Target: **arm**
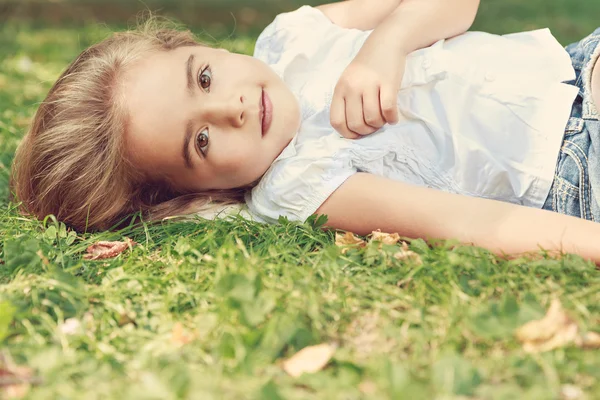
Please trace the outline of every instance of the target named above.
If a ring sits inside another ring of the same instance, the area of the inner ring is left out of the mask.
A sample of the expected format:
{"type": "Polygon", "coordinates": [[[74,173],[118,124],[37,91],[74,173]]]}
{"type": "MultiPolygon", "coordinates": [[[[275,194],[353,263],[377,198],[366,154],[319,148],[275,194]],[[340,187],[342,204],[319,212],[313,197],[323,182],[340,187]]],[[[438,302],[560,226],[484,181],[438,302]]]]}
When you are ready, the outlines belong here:
{"type": "Polygon", "coordinates": [[[334,23],[345,28],[354,28],[364,30],[374,29],[374,41],[391,35],[399,46],[407,52],[428,46],[440,39],[451,37],[465,32],[473,23],[479,4],[479,0],[349,0],[340,2],[322,5],[315,8],[320,10],[334,23]]]}
{"type": "Polygon", "coordinates": [[[343,27],[367,29],[374,28],[353,60],[341,75],[335,88],[331,103],[330,122],[333,128],[346,138],[353,139],[373,133],[386,123],[395,124],[399,119],[397,100],[406,62],[406,56],[414,50],[428,46],[441,39],[461,34],[472,25],[480,0],[350,0],[345,2],[329,4],[318,8],[335,23],[343,27]]]}
{"type": "Polygon", "coordinates": [[[544,210],[526,207],[498,201],[452,194],[441,191],[407,184],[369,174],[359,173],[350,178],[330,196],[316,212],[328,216],[328,226],[365,235],[377,229],[387,232],[397,232],[403,236],[428,239],[456,239],[463,243],[487,248],[499,255],[515,255],[544,249],[553,251],[558,250],[568,253],[575,253],[600,265],[600,224],[544,210]]]}
{"type": "Polygon", "coordinates": [[[344,28],[353,28],[363,30],[370,30],[377,26],[384,18],[392,13],[400,4],[402,0],[348,0],[344,1],[322,5],[315,7],[320,10],[335,24],[344,28]]]}

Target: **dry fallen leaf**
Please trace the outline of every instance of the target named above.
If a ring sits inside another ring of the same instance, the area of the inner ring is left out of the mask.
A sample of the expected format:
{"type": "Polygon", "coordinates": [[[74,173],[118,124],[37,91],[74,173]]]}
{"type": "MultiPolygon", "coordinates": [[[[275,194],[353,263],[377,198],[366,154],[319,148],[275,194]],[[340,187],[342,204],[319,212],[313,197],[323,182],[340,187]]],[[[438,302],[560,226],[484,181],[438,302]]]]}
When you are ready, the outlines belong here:
{"type": "Polygon", "coordinates": [[[124,325],[131,324],[137,327],[137,324],[135,320],[136,316],[135,312],[131,312],[123,311],[119,314],[118,325],[119,327],[126,326],[124,325]]]}
{"type": "Polygon", "coordinates": [[[530,352],[541,352],[551,350],[555,348],[563,346],[574,341],[578,333],[578,328],[575,322],[566,315],[559,300],[554,298],[546,314],[542,319],[530,321],[521,327],[516,331],[516,336],[523,344],[525,351],[530,352]]]}
{"type": "Polygon", "coordinates": [[[40,258],[42,261],[43,265],[48,266],[50,265],[50,263],[48,259],[43,253],[41,249],[36,252],[36,253],[40,258]]]}
{"type": "Polygon", "coordinates": [[[304,373],[312,373],[322,370],[329,361],[333,355],[337,346],[333,344],[324,343],[319,345],[305,347],[288,359],[283,362],[283,368],[291,377],[298,377],[304,373]]]}
{"type": "Polygon", "coordinates": [[[350,248],[354,247],[358,248],[359,247],[363,247],[367,244],[365,241],[357,237],[351,232],[347,232],[343,235],[336,232],[336,237],[335,244],[340,247],[344,247],[342,250],[342,254],[345,254],[350,248]]]}
{"type": "Polygon", "coordinates": [[[374,241],[378,241],[388,245],[393,245],[397,243],[400,241],[400,237],[398,233],[391,233],[393,234],[381,232],[380,230],[377,230],[372,232],[371,236],[371,240],[374,241]]]}
{"type": "Polygon", "coordinates": [[[358,388],[363,394],[368,395],[372,395],[376,393],[377,389],[377,387],[375,383],[367,380],[368,381],[362,381],[358,386],[358,388]]]}
{"type": "Polygon", "coordinates": [[[177,322],[172,328],[171,337],[171,341],[176,344],[182,346],[189,343],[194,339],[193,335],[187,334],[184,330],[183,324],[181,322],[177,322]]]}
{"type": "Polygon", "coordinates": [[[87,253],[83,258],[87,260],[94,260],[111,258],[115,257],[120,254],[128,248],[136,245],[137,243],[132,240],[128,238],[125,238],[125,241],[100,241],[92,245],[87,248],[87,253]]]}
{"type": "Polygon", "coordinates": [[[423,263],[419,255],[416,253],[408,249],[408,246],[406,242],[402,242],[401,250],[397,252],[394,254],[394,258],[395,258],[402,261],[409,260],[413,261],[418,265],[422,265],[423,263]]]}
{"type": "Polygon", "coordinates": [[[515,331],[517,338],[523,343],[523,347],[525,351],[530,353],[547,351],[573,343],[580,347],[591,348],[595,348],[600,347],[600,335],[594,332],[589,332],[581,336],[577,323],[566,314],[562,307],[560,300],[554,298],[546,314],[542,319],[530,321],[515,331]]]}
{"type": "Polygon", "coordinates": [[[33,371],[31,368],[15,365],[10,357],[0,354],[0,398],[15,399],[19,399],[24,397],[28,394],[31,384],[35,384],[40,383],[38,378],[33,376],[33,371]]]}

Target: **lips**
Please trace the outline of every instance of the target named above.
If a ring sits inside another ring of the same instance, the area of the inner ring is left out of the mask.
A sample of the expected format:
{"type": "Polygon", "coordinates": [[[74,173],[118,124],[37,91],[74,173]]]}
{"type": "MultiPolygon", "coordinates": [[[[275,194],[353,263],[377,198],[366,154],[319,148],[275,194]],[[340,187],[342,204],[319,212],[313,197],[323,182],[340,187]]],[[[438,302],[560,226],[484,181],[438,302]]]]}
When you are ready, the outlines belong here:
{"type": "Polygon", "coordinates": [[[260,104],[260,115],[262,135],[263,137],[267,133],[271,124],[272,120],[273,107],[270,99],[267,92],[263,88],[262,92],[260,104]]]}

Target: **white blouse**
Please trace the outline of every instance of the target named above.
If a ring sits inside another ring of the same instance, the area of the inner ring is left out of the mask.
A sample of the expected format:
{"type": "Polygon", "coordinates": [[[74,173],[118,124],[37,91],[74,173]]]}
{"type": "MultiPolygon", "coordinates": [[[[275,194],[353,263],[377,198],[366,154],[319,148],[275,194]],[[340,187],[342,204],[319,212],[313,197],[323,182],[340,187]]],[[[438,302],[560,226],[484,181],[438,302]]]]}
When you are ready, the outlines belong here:
{"type": "Polygon", "coordinates": [[[501,36],[479,32],[469,32],[453,39],[443,40],[409,55],[398,99],[401,121],[396,125],[387,125],[371,135],[355,140],[344,138],[332,128],[329,122],[332,94],[340,75],[355,56],[371,32],[338,27],[316,8],[304,6],[295,11],[278,15],[259,37],[253,55],[271,66],[299,99],[301,110],[301,125],[297,133],[246,199],[250,215],[260,221],[275,222],[281,214],[292,220],[305,220],[349,177],[358,172],[367,172],[399,181],[465,195],[481,197],[541,208],[549,192],[565,127],[578,89],[562,82],[574,79],[575,75],[569,55],[547,29],[501,36]]]}

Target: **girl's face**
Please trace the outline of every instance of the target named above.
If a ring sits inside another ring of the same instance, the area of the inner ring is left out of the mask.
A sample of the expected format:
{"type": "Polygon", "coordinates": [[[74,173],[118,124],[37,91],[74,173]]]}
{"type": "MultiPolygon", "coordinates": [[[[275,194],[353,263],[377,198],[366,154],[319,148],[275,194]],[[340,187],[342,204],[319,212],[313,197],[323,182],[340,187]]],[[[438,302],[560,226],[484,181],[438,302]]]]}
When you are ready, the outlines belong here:
{"type": "Polygon", "coordinates": [[[126,138],[127,151],[135,166],[151,178],[160,179],[167,178],[178,190],[191,191],[237,188],[252,183],[263,175],[273,161],[291,140],[299,127],[300,114],[297,100],[281,79],[263,62],[252,57],[207,47],[181,47],[171,51],[153,53],[130,68],[122,79],[124,95],[130,118],[126,138]],[[269,128],[263,132],[263,127],[270,120],[269,128]]]}

